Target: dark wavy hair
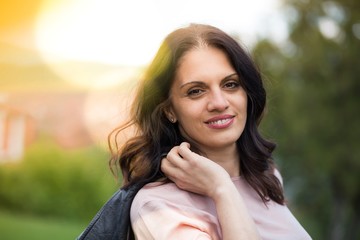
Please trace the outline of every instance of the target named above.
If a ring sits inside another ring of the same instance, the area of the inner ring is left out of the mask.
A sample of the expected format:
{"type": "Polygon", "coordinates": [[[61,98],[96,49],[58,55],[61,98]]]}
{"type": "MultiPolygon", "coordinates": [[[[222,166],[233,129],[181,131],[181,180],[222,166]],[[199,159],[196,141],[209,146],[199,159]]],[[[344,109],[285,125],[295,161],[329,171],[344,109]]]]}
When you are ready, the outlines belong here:
{"type": "Polygon", "coordinates": [[[184,140],[179,131],[177,123],[173,124],[166,118],[165,111],[170,106],[169,94],[179,63],[185,53],[199,46],[210,46],[221,50],[225,53],[241,80],[241,84],[248,96],[247,117],[245,128],[237,143],[240,154],[241,174],[262,199],[264,203],[271,199],[280,204],[284,204],[284,196],[281,183],[274,173],[275,167],[271,154],[277,145],[263,138],[258,131],[258,126],[262,118],[266,102],[266,92],[264,88],[261,75],[248,53],[240,46],[238,42],[221,30],[212,26],[199,24],[191,24],[186,27],[178,29],[168,35],[161,45],[155,57],[148,68],[137,90],[130,114],[130,121],[115,129],[109,136],[109,143],[112,156],[110,163],[113,172],[118,171],[120,166],[122,172],[124,188],[134,184],[145,184],[152,181],[157,181],[163,177],[160,168],[162,157],[173,147],[180,144],[184,140]],[[129,127],[135,127],[136,133],[120,147],[117,143],[121,132],[129,127]],[[111,147],[113,140],[116,144],[115,148],[111,147]]]}

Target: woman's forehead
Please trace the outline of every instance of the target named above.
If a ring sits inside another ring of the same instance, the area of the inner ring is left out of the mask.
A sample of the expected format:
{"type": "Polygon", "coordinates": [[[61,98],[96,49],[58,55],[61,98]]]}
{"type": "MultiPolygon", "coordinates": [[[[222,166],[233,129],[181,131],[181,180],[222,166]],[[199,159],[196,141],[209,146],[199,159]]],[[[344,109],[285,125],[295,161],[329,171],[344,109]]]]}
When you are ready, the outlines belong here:
{"type": "Polygon", "coordinates": [[[228,59],[227,55],[221,50],[216,48],[211,47],[209,48],[200,48],[193,49],[185,54],[182,58],[178,65],[175,76],[175,80],[181,83],[185,81],[199,81],[205,78],[223,78],[227,76],[236,72],[232,65],[228,59]]]}

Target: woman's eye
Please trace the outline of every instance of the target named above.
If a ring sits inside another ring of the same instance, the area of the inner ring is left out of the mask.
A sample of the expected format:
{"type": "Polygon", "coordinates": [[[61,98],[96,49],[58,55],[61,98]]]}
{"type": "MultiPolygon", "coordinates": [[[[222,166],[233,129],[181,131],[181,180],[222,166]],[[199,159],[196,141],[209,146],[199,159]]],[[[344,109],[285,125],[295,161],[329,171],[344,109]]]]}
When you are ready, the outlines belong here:
{"type": "Polygon", "coordinates": [[[196,96],[201,94],[202,92],[203,94],[203,90],[201,89],[192,89],[188,91],[187,94],[189,96],[196,96]]]}
{"type": "Polygon", "coordinates": [[[229,89],[233,89],[239,87],[240,86],[239,82],[231,81],[232,82],[228,82],[224,84],[224,87],[229,89]]]}

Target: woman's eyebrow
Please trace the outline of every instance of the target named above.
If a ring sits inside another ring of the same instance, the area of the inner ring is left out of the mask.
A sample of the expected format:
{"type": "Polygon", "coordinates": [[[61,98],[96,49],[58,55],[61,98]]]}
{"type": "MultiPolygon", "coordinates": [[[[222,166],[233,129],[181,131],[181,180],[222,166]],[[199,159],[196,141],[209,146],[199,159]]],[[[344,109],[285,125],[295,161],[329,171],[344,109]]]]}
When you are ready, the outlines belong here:
{"type": "Polygon", "coordinates": [[[231,74],[227,76],[222,79],[221,84],[222,84],[227,81],[230,80],[230,79],[239,81],[239,77],[237,73],[232,73],[234,74],[231,74]]]}
{"type": "Polygon", "coordinates": [[[188,85],[205,85],[205,83],[200,81],[190,81],[192,82],[188,82],[181,85],[180,88],[181,89],[187,86],[188,85]]]}
{"type": "Polygon", "coordinates": [[[233,77],[234,76],[239,77],[237,73],[233,73],[229,75],[222,79],[224,80],[221,81],[227,80],[233,77]]]}
{"type": "MultiPolygon", "coordinates": [[[[188,85],[207,85],[204,82],[200,81],[191,81],[186,83],[185,83],[180,86],[180,90],[181,89],[188,85]]],[[[237,76],[238,78],[238,74],[237,73],[233,73],[225,77],[221,80],[221,82],[225,81],[233,77],[233,76],[237,76]]]]}

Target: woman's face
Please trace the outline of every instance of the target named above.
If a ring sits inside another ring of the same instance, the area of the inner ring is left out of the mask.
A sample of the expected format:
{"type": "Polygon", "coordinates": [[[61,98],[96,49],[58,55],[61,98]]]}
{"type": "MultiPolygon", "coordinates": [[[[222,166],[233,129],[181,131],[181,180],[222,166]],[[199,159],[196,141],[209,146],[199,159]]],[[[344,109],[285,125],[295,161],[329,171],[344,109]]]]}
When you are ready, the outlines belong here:
{"type": "Polygon", "coordinates": [[[213,47],[201,47],[188,51],[182,58],[175,77],[174,82],[170,90],[171,107],[168,113],[168,117],[176,119],[179,125],[180,132],[186,140],[195,145],[202,151],[222,149],[236,146],[235,143],[239,138],[243,131],[245,126],[247,115],[247,94],[240,84],[239,77],[226,56],[221,50],[213,47]]]}

